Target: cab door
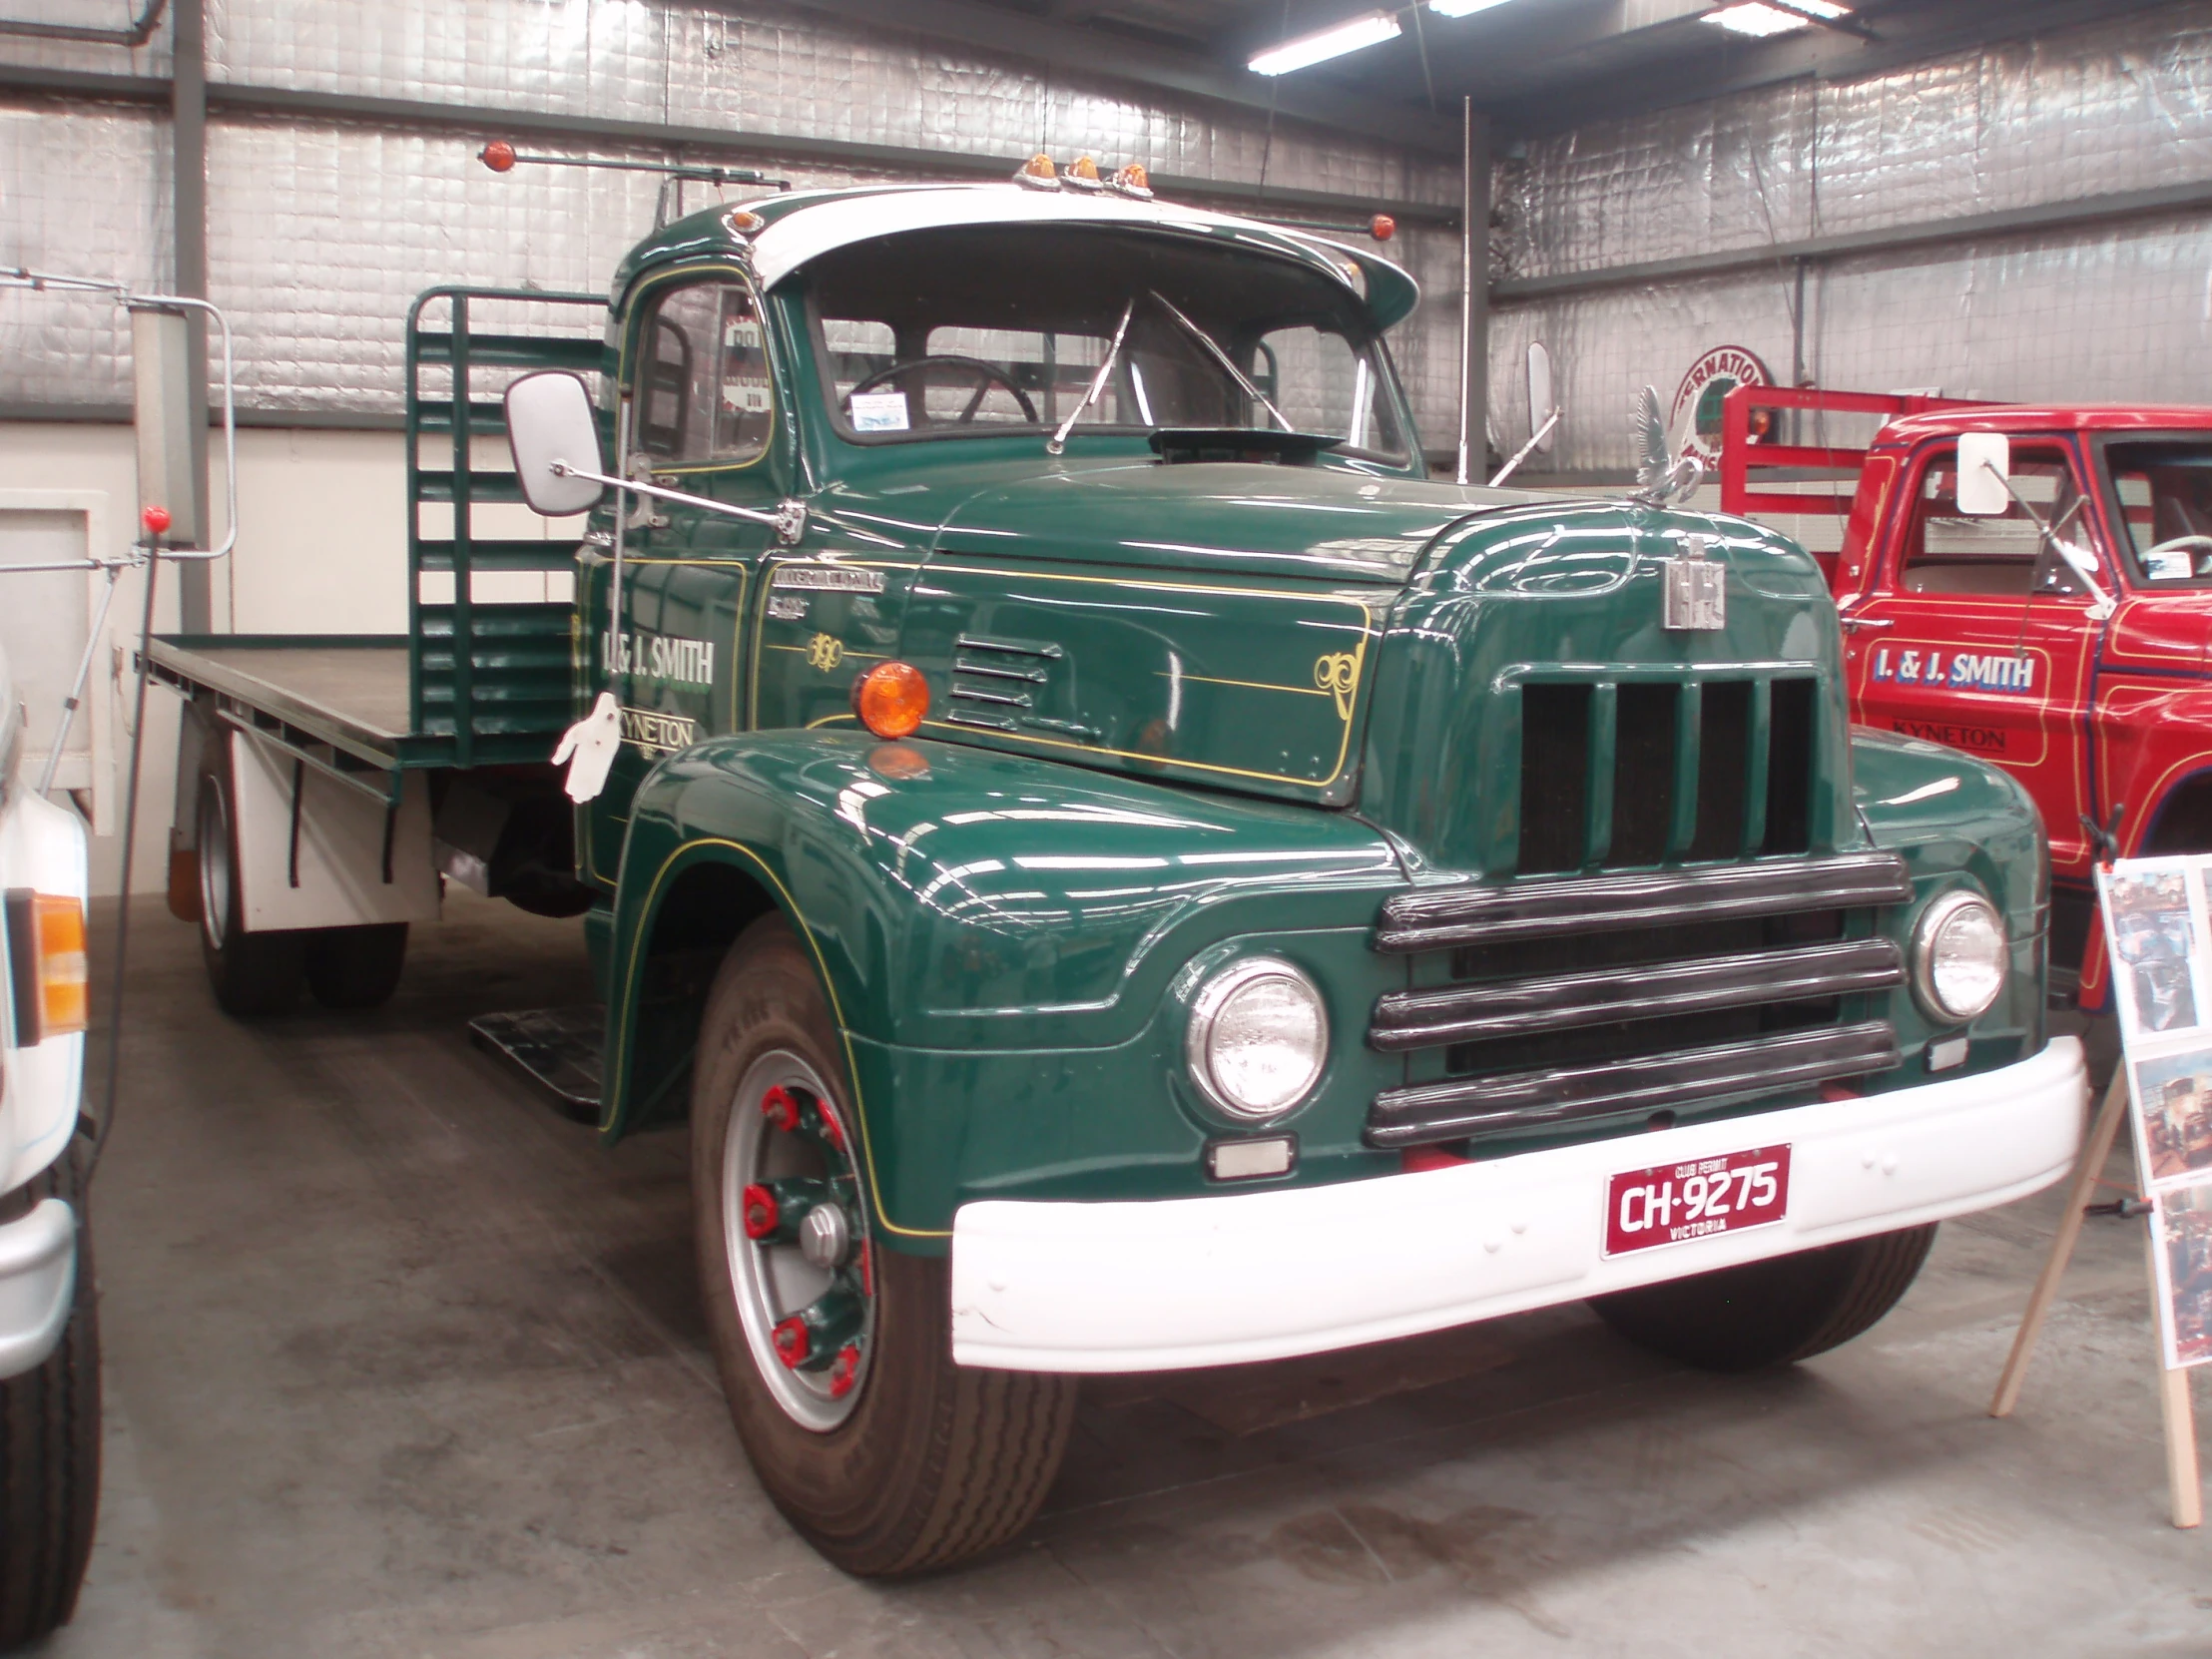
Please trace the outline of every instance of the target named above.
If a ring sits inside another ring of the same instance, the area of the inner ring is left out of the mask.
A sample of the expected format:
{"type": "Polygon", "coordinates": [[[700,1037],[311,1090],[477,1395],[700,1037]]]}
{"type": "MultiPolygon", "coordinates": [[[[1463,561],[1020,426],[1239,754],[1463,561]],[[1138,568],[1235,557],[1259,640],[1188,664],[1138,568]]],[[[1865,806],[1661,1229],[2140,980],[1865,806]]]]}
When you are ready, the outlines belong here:
{"type": "MultiPolygon", "coordinates": [[[[2063,564],[2048,555],[2037,524],[2016,500],[2002,516],[1965,516],[1956,508],[1956,442],[1942,438],[1915,453],[1865,598],[1846,612],[1847,665],[1857,718],[1869,725],[1953,747],[2006,768],[2026,786],[2041,811],[2058,872],[2086,871],[2089,852],[2080,818],[2088,810],[2087,715],[2098,623],[2089,616],[2090,597],[2063,564]]],[[[2105,573],[2112,563],[2086,507],[2079,460],[2070,442],[2035,437],[2012,440],[2011,481],[2017,495],[2071,542],[2092,547],[2105,573]]]]}
{"type": "MultiPolygon", "coordinates": [[[[621,707],[623,744],[604,792],[587,808],[583,862],[587,878],[611,890],[636,787],[662,757],[742,726],[747,616],[774,533],[768,526],[671,501],[629,496],[623,503],[622,596],[616,625],[611,550],[590,566],[589,639],[579,643],[586,700],[611,689],[621,707]]],[[[775,509],[784,492],[776,384],[759,297],[741,272],[715,266],[682,268],[645,278],[628,303],[621,343],[621,468],[627,476],[765,512],[775,509]]]]}

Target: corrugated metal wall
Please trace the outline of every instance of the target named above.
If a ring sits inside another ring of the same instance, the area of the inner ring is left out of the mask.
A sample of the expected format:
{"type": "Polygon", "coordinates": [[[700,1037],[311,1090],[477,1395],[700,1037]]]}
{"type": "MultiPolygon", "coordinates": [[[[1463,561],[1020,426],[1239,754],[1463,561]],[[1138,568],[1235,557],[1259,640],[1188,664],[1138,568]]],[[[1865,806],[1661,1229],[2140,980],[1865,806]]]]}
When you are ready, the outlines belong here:
{"type": "MultiPolygon", "coordinates": [[[[660,0],[210,0],[209,80],[1006,156],[1033,151],[1142,161],[1161,174],[1258,183],[1348,195],[1456,203],[1459,183],[1449,164],[1410,163],[1393,147],[1278,123],[1271,144],[1264,115],[1122,94],[959,53],[918,35],[842,26],[819,14],[761,5],[744,15],[660,0]]],[[[527,169],[496,178],[472,159],[476,143],[449,132],[220,114],[209,130],[209,286],[238,324],[243,396],[258,408],[388,414],[399,410],[402,320],[413,295],[435,282],[466,281],[599,291],[626,248],[651,227],[658,181],[648,176],[527,169]]],[[[0,108],[0,264],[166,281],[168,124],[143,110],[90,105],[0,108]]],[[[38,403],[115,402],[128,396],[121,335],[105,308],[0,292],[0,398],[38,403]]],[[[1455,423],[1457,247],[1450,232],[1405,230],[1390,251],[1444,297],[1394,341],[1429,443],[1448,444],[1455,423]]],[[[145,53],[0,39],[0,61],[166,74],[166,33],[145,53]]],[[[852,183],[852,172],[769,156],[763,163],[805,186],[852,183]]],[[[665,151],[567,146],[608,157],[666,159],[665,151]]]]}
{"type": "MultiPolygon", "coordinates": [[[[1264,118],[1077,84],[891,31],[841,27],[816,13],[762,6],[743,16],[661,0],[211,0],[210,79],[962,151],[1140,158],[1162,173],[1252,182],[1316,190],[1450,203],[1458,192],[1450,167],[1281,122],[1270,149],[1264,118]]],[[[1493,276],[1539,276],[1889,228],[2212,176],[2212,0],[1848,83],[1799,83],[1546,138],[1497,168],[1493,276]]],[[[1633,388],[1649,380],[1669,398],[1691,361],[1715,344],[1747,345],[1783,378],[1796,359],[1824,385],[1935,386],[1969,396],[2206,399],[2212,299],[2202,219],[2179,218],[1824,262],[1809,268],[1802,326],[1788,268],[1500,303],[1493,310],[1492,427],[1509,448],[1529,429],[1519,365],[1531,338],[1553,347],[1569,413],[1550,466],[1567,472],[1624,468],[1633,388]]],[[[221,115],[209,139],[211,287],[237,317],[247,396],[262,409],[388,414],[398,409],[401,318],[414,292],[436,281],[512,282],[593,291],[651,218],[656,182],[642,175],[484,172],[460,135],[371,125],[221,115]]],[[[82,104],[0,108],[0,262],[165,282],[170,191],[166,121],[143,108],[82,104]]],[[[106,306],[0,293],[0,400],[114,404],[127,394],[121,331],[106,306]]],[[[1421,280],[1429,301],[1394,341],[1428,444],[1447,448],[1455,425],[1457,249],[1452,234],[1408,229],[1390,249],[1421,280]]],[[[0,61],[158,75],[168,71],[166,33],[140,52],[5,39],[0,61]]],[[[847,182],[852,172],[763,158],[806,185],[847,182]]]]}
{"type": "MultiPolygon", "coordinates": [[[[2212,3],[2153,8],[2103,25],[2011,44],[1853,83],[1803,82],[1577,131],[1530,145],[1524,161],[1501,164],[1496,185],[1505,221],[1492,276],[1541,276],[1899,227],[2212,178],[2212,3]]],[[[1502,303],[1493,310],[1493,411],[1501,436],[1514,441],[1529,429],[1519,365],[1531,338],[1553,347],[1569,412],[1551,465],[1569,471],[1627,467],[1633,389],[1649,381],[1669,400],[1690,363],[1713,345],[1745,345],[1787,379],[1796,352],[1818,384],[1857,389],[1939,386],[1949,395],[2212,402],[2212,234],[2201,215],[1999,238],[1911,253],[1872,253],[1810,266],[1802,341],[1793,325],[1795,275],[1788,268],[1502,303]]]]}

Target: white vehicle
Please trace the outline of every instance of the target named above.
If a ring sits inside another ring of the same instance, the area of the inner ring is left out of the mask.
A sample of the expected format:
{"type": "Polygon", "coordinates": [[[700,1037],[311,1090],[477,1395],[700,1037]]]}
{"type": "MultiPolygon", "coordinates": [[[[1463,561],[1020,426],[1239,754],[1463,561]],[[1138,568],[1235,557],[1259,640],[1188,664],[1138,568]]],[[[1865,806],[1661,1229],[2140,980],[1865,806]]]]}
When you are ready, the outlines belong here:
{"type": "Polygon", "coordinates": [[[0,880],[5,919],[0,1002],[0,1650],[35,1640],[70,1619],[89,1556],[99,1489],[101,1390],[91,1248],[81,1193],[91,1148],[79,1134],[84,1038],[89,1008],[86,829],[77,814],[42,799],[20,774],[24,726],[4,656],[0,659],[0,880]]]}

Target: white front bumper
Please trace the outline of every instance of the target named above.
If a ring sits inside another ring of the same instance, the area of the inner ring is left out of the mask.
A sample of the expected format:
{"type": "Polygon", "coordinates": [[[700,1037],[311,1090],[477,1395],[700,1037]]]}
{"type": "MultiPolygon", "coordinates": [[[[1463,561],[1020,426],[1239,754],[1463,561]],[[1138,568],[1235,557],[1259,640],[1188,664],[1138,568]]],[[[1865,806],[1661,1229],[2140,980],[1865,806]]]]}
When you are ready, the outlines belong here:
{"type": "Polygon", "coordinates": [[[0,1227],[0,1381],[37,1369],[57,1347],[70,1316],[75,1288],[77,1223],[69,1203],[49,1196],[15,1221],[0,1227]]]}
{"type": "Polygon", "coordinates": [[[2084,1125],[2086,1078],[2079,1042],[2069,1036],[2014,1066],[1904,1090],[1427,1171],[1335,1184],[1148,1202],[977,1201],[956,1212],[951,1260],[953,1358],[962,1365],[1053,1372],[1136,1372],[1268,1360],[1417,1334],[1913,1226],[2003,1204],[2047,1186],[2070,1169],[2084,1125]],[[1779,1224],[1605,1258],[1606,1187],[1612,1174],[1786,1143],[1792,1147],[1788,1216],[1779,1224]]]}

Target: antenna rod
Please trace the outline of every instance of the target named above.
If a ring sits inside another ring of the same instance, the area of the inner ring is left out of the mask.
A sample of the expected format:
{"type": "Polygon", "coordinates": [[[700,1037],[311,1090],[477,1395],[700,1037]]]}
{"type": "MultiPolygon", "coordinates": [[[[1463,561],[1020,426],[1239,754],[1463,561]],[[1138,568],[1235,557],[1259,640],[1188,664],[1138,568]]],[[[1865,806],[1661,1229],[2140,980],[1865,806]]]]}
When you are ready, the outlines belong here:
{"type": "Polygon", "coordinates": [[[706,167],[687,164],[628,161],[523,153],[504,140],[491,140],[476,155],[491,172],[505,174],[518,165],[561,166],[652,173],[686,181],[722,185],[737,184],[773,187],[784,192],[794,188],[791,180],[773,178],[755,169],[706,167]]]}

